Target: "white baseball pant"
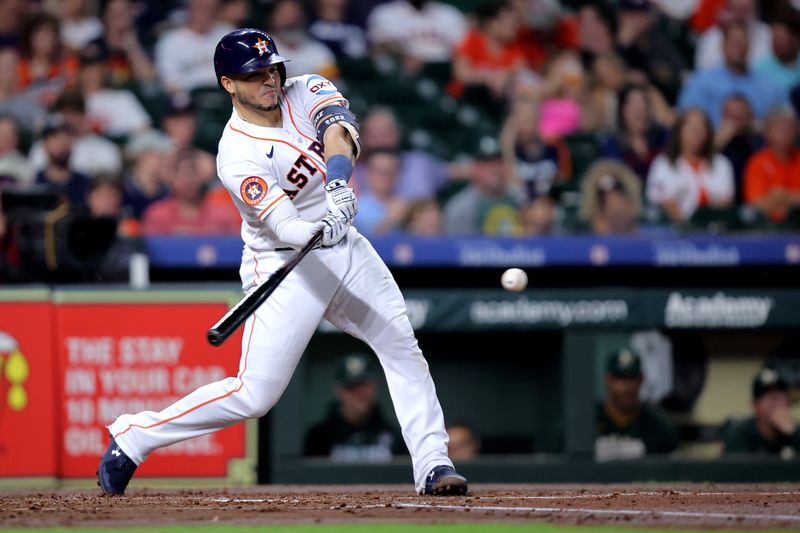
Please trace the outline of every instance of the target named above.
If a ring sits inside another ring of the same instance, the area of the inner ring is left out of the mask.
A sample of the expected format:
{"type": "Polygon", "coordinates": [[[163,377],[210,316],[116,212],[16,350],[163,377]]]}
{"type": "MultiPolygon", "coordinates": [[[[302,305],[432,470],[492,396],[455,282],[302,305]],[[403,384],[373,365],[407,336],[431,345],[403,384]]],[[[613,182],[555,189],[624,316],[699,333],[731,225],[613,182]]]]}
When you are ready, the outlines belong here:
{"type": "MultiPolygon", "coordinates": [[[[263,416],[278,400],[287,386],[300,358],[322,317],[346,332],[366,342],[376,353],[383,368],[405,442],[411,455],[417,493],[424,488],[426,475],[434,466],[452,463],[447,456],[448,438],[441,409],[427,363],[419,348],[406,312],[405,301],[389,270],[369,242],[351,227],[347,236],[335,246],[311,251],[286,278],[269,298],[245,323],[239,372],[236,376],[203,386],[159,412],[149,411],[119,416],[108,428],[119,446],[138,465],[156,449],[221,429],[246,419],[263,416]]],[[[294,251],[269,251],[254,255],[246,251],[241,268],[244,289],[250,290],[281,266],[294,251]]]]}

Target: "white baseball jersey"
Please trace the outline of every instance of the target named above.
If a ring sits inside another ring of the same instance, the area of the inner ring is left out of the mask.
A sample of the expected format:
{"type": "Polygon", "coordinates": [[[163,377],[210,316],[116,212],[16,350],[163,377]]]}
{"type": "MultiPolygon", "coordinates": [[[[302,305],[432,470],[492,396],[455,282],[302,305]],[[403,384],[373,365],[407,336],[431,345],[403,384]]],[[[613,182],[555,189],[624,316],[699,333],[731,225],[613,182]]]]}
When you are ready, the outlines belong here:
{"type": "MultiPolygon", "coordinates": [[[[447,455],[448,438],[434,384],[409,322],[404,299],[391,274],[368,240],[352,227],[337,245],[312,250],[287,276],[244,326],[239,374],[202,387],[159,412],[151,411],[120,415],[108,428],[118,446],[138,465],[155,449],[217,430],[248,418],[261,417],[279,400],[322,317],[370,346],[380,360],[406,444],[411,455],[416,489],[423,491],[427,474],[437,465],[453,465],[447,455]]],[[[234,111],[219,144],[218,173],[243,218],[242,233],[245,245],[240,273],[245,291],[266,280],[295,252],[279,250],[285,246],[271,233],[264,221],[280,202],[292,201],[303,219],[316,222],[328,213],[323,183],[327,174],[322,148],[316,140],[311,117],[320,108],[343,98],[333,85],[320,76],[303,76],[287,80],[281,100],[283,123],[281,128],[265,128],[246,122],[234,111]]]]}
{"type": "Polygon", "coordinates": [[[316,140],[316,131],[312,122],[313,113],[325,106],[344,99],[330,81],[318,75],[308,75],[287,79],[280,103],[283,120],[282,127],[262,127],[243,120],[234,109],[220,141],[217,162],[218,175],[229,192],[243,219],[242,236],[246,247],[254,253],[287,246],[264,226],[263,221],[280,202],[292,201],[303,219],[314,222],[321,220],[328,213],[323,185],[327,174],[322,145],[316,140]]]}

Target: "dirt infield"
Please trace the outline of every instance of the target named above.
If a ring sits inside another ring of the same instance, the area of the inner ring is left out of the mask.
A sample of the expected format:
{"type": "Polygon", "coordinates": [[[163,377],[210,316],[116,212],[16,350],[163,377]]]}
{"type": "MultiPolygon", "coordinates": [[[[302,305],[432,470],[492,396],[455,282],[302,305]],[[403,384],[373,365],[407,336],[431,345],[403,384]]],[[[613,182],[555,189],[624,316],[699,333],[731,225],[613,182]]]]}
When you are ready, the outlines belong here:
{"type": "Polygon", "coordinates": [[[132,488],[125,497],[107,497],[90,490],[24,491],[0,492],[0,527],[60,526],[73,527],[100,526],[184,525],[198,523],[219,523],[238,524],[388,522],[436,523],[459,522],[536,522],[561,524],[671,526],[698,528],[800,528],[800,485],[657,485],[476,485],[466,497],[446,498],[414,496],[410,486],[267,486],[244,489],[167,490],[132,488]]]}

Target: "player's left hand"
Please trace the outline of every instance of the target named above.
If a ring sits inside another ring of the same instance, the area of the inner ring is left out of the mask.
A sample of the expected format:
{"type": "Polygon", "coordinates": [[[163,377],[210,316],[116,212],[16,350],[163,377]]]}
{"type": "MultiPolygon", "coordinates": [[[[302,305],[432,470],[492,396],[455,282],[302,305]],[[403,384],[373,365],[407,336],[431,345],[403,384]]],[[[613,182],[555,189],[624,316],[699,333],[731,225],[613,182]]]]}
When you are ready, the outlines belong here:
{"type": "Polygon", "coordinates": [[[348,186],[345,180],[338,179],[331,181],[325,185],[326,197],[328,208],[331,213],[338,214],[344,217],[346,221],[350,221],[354,218],[358,211],[358,202],[353,190],[348,186]]]}

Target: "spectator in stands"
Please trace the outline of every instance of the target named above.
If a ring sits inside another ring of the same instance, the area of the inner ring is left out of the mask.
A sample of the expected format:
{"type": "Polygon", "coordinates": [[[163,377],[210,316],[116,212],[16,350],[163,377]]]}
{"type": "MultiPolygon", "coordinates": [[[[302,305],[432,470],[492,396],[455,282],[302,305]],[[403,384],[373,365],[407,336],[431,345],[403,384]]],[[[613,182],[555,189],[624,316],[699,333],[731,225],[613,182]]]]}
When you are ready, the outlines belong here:
{"type": "MultiPolygon", "coordinates": [[[[90,214],[94,217],[106,217],[116,219],[118,223],[118,236],[125,238],[138,236],[141,230],[139,221],[131,217],[123,202],[124,194],[122,183],[116,177],[100,175],[92,179],[87,198],[87,206],[90,214]]],[[[127,260],[130,255],[126,254],[123,269],[127,271],[127,260]]]]}
{"type": "Polygon", "coordinates": [[[488,235],[503,236],[518,235],[521,231],[521,225],[518,200],[508,192],[506,179],[500,152],[493,150],[488,150],[479,153],[475,162],[470,184],[451,197],[444,207],[444,223],[445,233],[451,235],[488,235]]]}
{"type": "Polygon", "coordinates": [[[745,53],[744,65],[754,66],[757,62],[769,55],[771,48],[771,36],[769,26],[758,19],[758,7],[755,0],[727,0],[725,7],[719,12],[717,24],[704,32],[699,38],[696,45],[695,68],[699,70],[704,70],[721,65],[728,62],[728,54],[725,49],[726,29],[732,22],[741,25],[745,34],[744,39],[749,45],[745,53]]]}
{"type": "Polygon", "coordinates": [[[155,61],[157,72],[166,90],[171,93],[186,92],[199,88],[218,86],[213,67],[213,57],[216,45],[223,36],[234,29],[227,24],[216,21],[220,0],[189,0],[187,5],[188,17],[185,25],[166,31],[158,40],[155,47],[155,61]]]}
{"type": "Polygon", "coordinates": [[[539,108],[539,133],[545,141],[553,143],[565,137],[588,129],[592,124],[591,101],[587,76],[577,54],[571,51],[561,52],[550,64],[545,81],[538,89],[541,104],[539,108]]]}
{"type": "Polygon", "coordinates": [[[197,162],[203,175],[210,175],[216,170],[215,157],[208,153],[193,146],[197,128],[197,118],[195,108],[189,97],[183,94],[175,94],[168,99],[162,122],[162,127],[169,139],[173,153],[189,148],[194,149],[197,153],[197,162]]]}
{"type": "Polygon", "coordinates": [[[81,60],[80,83],[81,91],[85,102],[87,119],[93,131],[112,137],[123,137],[150,128],[150,117],[134,94],[126,89],[115,89],[107,87],[108,72],[106,59],[99,47],[88,47],[80,54],[81,60]]]}
{"type": "Polygon", "coordinates": [[[723,36],[724,64],[710,67],[698,71],[690,77],[684,86],[679,99],[679,108],[699,107],[705,110],[715,127],[720,124],[723,105],[728,96],[735,93],[741,94],[747,98],[757,119],[761,120],[769,109],[786,103],[787,93],[771,79],[751,70],[747,63],[748,38],[747,27],[743,22],[733,21],[722,28],[723,36]]]}
{"type": "Polygon", "coordinates": [[[588,109],[591,113],[589,118],[585,121],[588,129],[592,131],[607,132],[615,130],[617,126],[618,103],[619,95],[630,76],[621,57],[615,54],[601,54],[594,61],[592,65],[590,84],[589,105],[588,109]]]}
{"type": "Polygon", "coordinates": [[[359,194],[359,211],[354,220],[354,225],[363,233],[370,235],[379,235],[397,229],[406,215],[408,206],[407,202],[395,195],[400,165],[400,161],[396,153],[389,151],[373,151],[368,157],[365,163],[365,186],[359,194]]]}
{"type": "Polygon", "coordinates": [[[525,236],[542,236],[554,233],[557,219],[557,209],[558,195],[554,186],[545,192],[540,193],[524,202],[521,208],[520,213],[521,223],[522,227],[521,234],[525,236]]]}
{"type": "Polygon", "coordinates": [[[14,117],[23,131],[30,133],[39,129],[44,122],[47,114],[46,106],[49,101],[50,94],[33,91],[19,92],[17,70],[18,70],[19,56],[17,49],[11,46],[0,47],[0,113],[4,113],[14,117]],[[40,95],[44,97],[40,101],[40,95]]]}
{"type": "Polygon", "coordinates": [[[70,168],[70,158],[73,145],[73,135],[66,119],[61,115],[51,115],[41,133],[41,145],[46,157],[47,163],[45,167],[36,174],[36,182],[63,196],[66,201],[74,205],[84,205],[90,185],[89,177],[70,168]]]}
{"type": "Polygon", "coordinates": [[[21,54],[17,70],[18,90],[32,90],[36,92],[40,102],[46,106],[51,105],[62,91],[75,83],[79,65],[77,58],[61,44],[59,31],[58,20],[50,15],[36,14],[26,20],[20,45],[21,54]]]}
{"type": "Polygon", "coordinates": [[[442,214],[441,209],[437,201],[433,199],[422,199],[411,202],[408,208],[406,216],[402,226],[403,231],[409,234],[428,237],[441,235],[443,230],[442,225],[442,214]]]}
{"type": "Polygon", "coordinates": [[[128,213],[124,210],[122,201],[123,197],[122,186],[119,180],[113,177],[100,175],[92,179],[87,198],[87,204],[84,210],[93,220],[93,225],[107,223],[111,220],[116,223],[116,236],[105,251],[103,258],[97,266],[92,269],[92,280],[103,282],[127,282],[130,278],[130,259],[132,254],[139,250],[139,245],[134,238],[140,235],[140,225],[138,220],[130,218],[128,213]]]}
{"type": "Polygon", "coordinates": [[[134,7],[130,0],[108,0],[102,10],[103,34],[91,42],[89,46],[99,48],[101,53],[106,57],[109,74],[109,85],[116,87],[127,85],[134,81],[151,90],[155,90],[156,70],[149,56],[140,42],[136,29],[134,7]]]}
{"type": "Polygon", "coordinates": [[[732,164],[724,157],[715,151],[713,130],[706,114],[701,109],[691,108],[681,115],[672,130],[665,152],[654,160],[647,178],[646,189],[647,198],[650,203],[660,206],[673,221],[680,223],[688,220],[698,208],[705,207],[717,208],[731,206],[735,194],[732,164]]]}
{"type": "Polygon", "coordinates": [[[678,442],[676,431],[657,407],[640,401],[640,391],[643,381],[643,376],[640,356],[628,347],[610,354],[607,359],[605,376],[606,394],[605,399],[597,408],[597,424],[595,444],[595,460],[600,461],[635,459],[654,454],[669,454],[677,448],[678,442]]]}
{"type": "Polygon", "coordinates": [[[102,22],[93,14],[89,8],[87,0],[62,0],[59,3],[59,13],[61,34],[61,38],[64,44],[73,51],[78,52],[91,41],[101,36],[102,32],[102,22]]]}
{"type": "Polygon", "coordinates": [[[448,457],[454,461],[462,461],[474,459],[479,455],[481,447],[481,441],[475,434],[470,425],[465,422],[456,422],[445,427],[449,437],[448,448],[448,457]]]}
{"type": "Polygon", "coordinates": [[[592,233],[598,235],[624,235],[636,233],[638,229],[641,207],[642,188],[641,179],[620,161],[601,160],[591,166],[581,182],[581,195],[580,218],[588,222],[592,233]]]}
{"type": "Polygon", "coordinates": [[[690,4],[688,8],[684,7],[688,12],[690,28],[697,34],[701,34],[709,29],[722,20],[730,18],[726,9],[727,0],[686,0],[682,1],[670,0],[659,0],[659,3],[665,6],[670,3],[674,7],[675,3],[679,5],[683,3],[690,4]]]}
{"type": "Polygon", "coordinates": [[[171,191],[170,196],[154,203],[145,211],[143,219],[143,230],[145,234],[240,234],[241,220],[234,210],[229,209],[219,203],[208,200],[205,188],[211,176],[201,174],[196,150],[186,148],[181,150],[169,161],[165,170],[165,176],[171,191]]]}
{"type": "Polygon", "coordinates": [[[670,37],[658,25],[649,0],[619,0],[619,25],[617,35],[617,43],[620,53],[630,69],[646,74],[647,79],[663,93],[669,101],[674,101],[682,83],[683,75],[687,68],[684,59],[670,37]]]}
{"type": "Polygon", "coordinates": [[[729,160],[732,164],[736,189],[736,204],[741,203],[744,191],[743,178],[745,167],[749,159],[758,149],[762,143],[760,137],[757,132],[751,107],[747,99],[739,94],[733,94],[726,99],[724,104],[720,126],[716,130],[714,140],[716,149],[729,160]]]}
{"type": "Polygon", "coordinates": [[[783,18],[773,21],[771,25],[772,45],[771,53],[757,62],[755,66],[755,71],[769,78],[786,90],[787,92],[800,83],[800,14],[795,12],[793,16],[788,14],[783,18]]]}
{"type": "Polygon", "coordinates": [[[464,15],[454,6],[432,0],[394,0],[377,6],[372,11],[367,22],[367,37],[377,54],[388,53],[400,59],[406,72],[415,72],[426,63],[451,61],[455,47],[462,41],[467,30],[467,23],[464,15]]]}
{"type": "Polygon", "coordinates": [[[520,25],[511,6],[505,2],[483,4],[477,12],[477,28],[470,30],[454,51],[453,68],[454,81],[449,89],[454,96],[463,97],[477,103],[488,98],[500,102],[516,92],[515,86],[531,81],[527,69],[527,62],[524,48],[518,40],[520,25]]]}
{"type": "Polygon", "coordinates": [[[672,107],[666,100],[659,90],[645,80],[641,73],[628,71],[626,66],[621,57],[615,54],[604,54],[597,57],[593,64],[591,76],[591,92],[586,110],[590,116],[583,121],[587,130],[608,133],[618,129],[621,98],[621,94],[627,85],[633,85],[642,87],[646,90],[647,96],[648,109],[652,120],[660,126],[667,127],[674,123],[675,113],[672,107]]]}
{"type": "Polygon", "coordinates": [[[124,206],[137,219],[141,219],[144,213],[150,205],[169,196],[169,190],[164,182],[163,168],[167,159],[167,154],[173,151],[171,140],[160,132],[152,130],[133,136],[126,145],[126,158],[128,162],[126,166],[129,171],[124,180],[124,206]]]}
{"type": "MultiPolygon", "coordinates": [[[[63,115],[69,125],[74,138],[70,167],[76,171],[91,176],[99,174],[118,175],[122,169],[122,158],[120,150],[116,145],[107,139],[94,133],[86,117],[84,100],[80,92],[76,90],[70,90],[62,94],[55,104],[54,111],[63,115]]],[[[39,143],[35,143],[31,148],[29,155],[31,160],[37,168],[42,168],[46,163],[46,156],[39,143]]]]}
{"type": "Polygon", "coordinates": [[[577,50],[580,45],[578,19],[573,15],[565,12],[557,0],[511,0],[510,4],[514,9],[516,18],[522,26],[518,36],[518,42],[524,49],[529,68],[537,72],[544,72],[547,63],[554,57],[564,50],[577,50]]]}
{"type": "MultiPolygon", "coordinates": [[[[652,4],[662,13],[668,17],[686,24],[688,20],[695,14],[701,4],[707,0],[651,0],[652,4]]],[[[703,31],[712,25],[714,21],[710,21],[707,26],[697,31],[703,31]]],[[[717,3],[723,2],[726,0],[710,0],[717,3]]]]}
{"type": "Polygon", "coordinates": [[[582,3],[578,11],[580,48],[583,61],[585,66],[589,67],[597,56],[605,54],[611,54],[616,52],[616,37],[618,25],[616,10],[605,0],[594,1],[582,3]]]}
{"type": "Polygon", "coordinates": [[[21,38],[23,22],[30,3],[25,0],[2,0],[0,3],[0,46],[18,46],[21,38]]]}
{"type": "Polygon", "coordinates": [[[17,121],[11,115],[0,115],[0,188],[11,185],[20,188],[26,188],[31,185],[35,176],[34,168],[26,157],[19,152],[19,130],[17,121]]]}
{"type": "Polygon", "coordinates": [[[791,414],[787,383],[777,370],[765,366],[755,377],[752,386],[752,396],[753,416],[730,425],[724,432],[725,455],[747,453],[777,455],[784,459],[794,459],[800,449],[800,427],[791,414]]]}
{"type": "Polygon", "coordinates": [[[798,124],[796,116],[790,107],[774,109],[767,117],[764,124],[764,132],[766,147],[759,151],[748,161],[744,177],[744,198],[747,203],[753,205],[762,211],[774,221],[779,222],[784,220],[789,210],[800,206],[800,149],[795,145],[798,134],[798,124]]]}
{"type": "Polygon", "coordinates": [[[251,4],[250,0],[221,0],[221,4],[218,16],[219,20],[235,28],[253,26],[249,22],[251,15],[251,4]]]}
{"type": "Polygon", "coordinates": [[[107,176],[97,176],[91,180],[86,203],[88,209],[92,216],[97,217],[109,217],[117,219],[121,219],[123,206],[123,192],[119,181],[115,178],[107,176]]]}
{"type": "Polygon", "coordinates": [[[393,455],[402,454],[405,448],[394,424],[389,422],[383,414],[378,403],[378,376],[367,356],[360,354],[349,354],[342,359],[334,389],[336,401],[332,403],[325,418],[310,429],[305,439],[304,456],[325,456],[334,462],[353,463],[357,462],[386,463],[391,461],[393,455]]]}
{"type": "Polygon", "coordinates": [[[556,184],[568,182],[572,174],[569,149],[562,139],[549,144],[542,140],[538,132],[539,124],[539,116],[536,102],[521,100],[516,102],[508,115],[502,128],[500,140],[503,160],[511,189],[524,199],[531,200],[545,194],[556,184]]]}
{"type": "Polygon", "coordinates": [[[362,121],[361,136],[363,152],[354,172],[356,188],[365,188],[365,162],[371,152],[378,151],[395,151],[400,159],[400,168],[396,188],[396,195],[406,200],[414,200],[434,197],[438,189],[452,176],[461,172],[458,165],[448,165],[426,152],[419,150],[402,150],[400,126],[395,115],[391,109],[377,106],[370,109],[362,121]]]}
{"type": "Polygon", "coordinates": [[[309,29],[309,33],[312,37],[326,45],[337,57],[345,56],[351,58],[361,58],[367,55],[368,47],[365,31],[359,26],[350,21],[347,15],[347,11],[349,0],[315,0],[313,17],[309,29]]]}
{"type": "Polygon", "coordinates": [[[317,74],[329,79],[338,79],[339,73],[335,56],[327,46],[313,39],[306,29],[306,21],[302,6],[299,0],[274,0],[267,18],[267,28],[273,38],[278,49],[283,56],[292,59],[286,64],[287,77],[309,74],[317,74]]]}
{"type": "Polygon", "coordinates": [[[653,161],[662,152],[667,140],[668,131],[655,120],[651,89],[644,85],[629,84],[621,89],[617,107],[616,130],[613,135],[606,135],[601,144],[601,157],[614,159],[624,162],[638,177],[642,184],[646,179],[653,161]]]}

